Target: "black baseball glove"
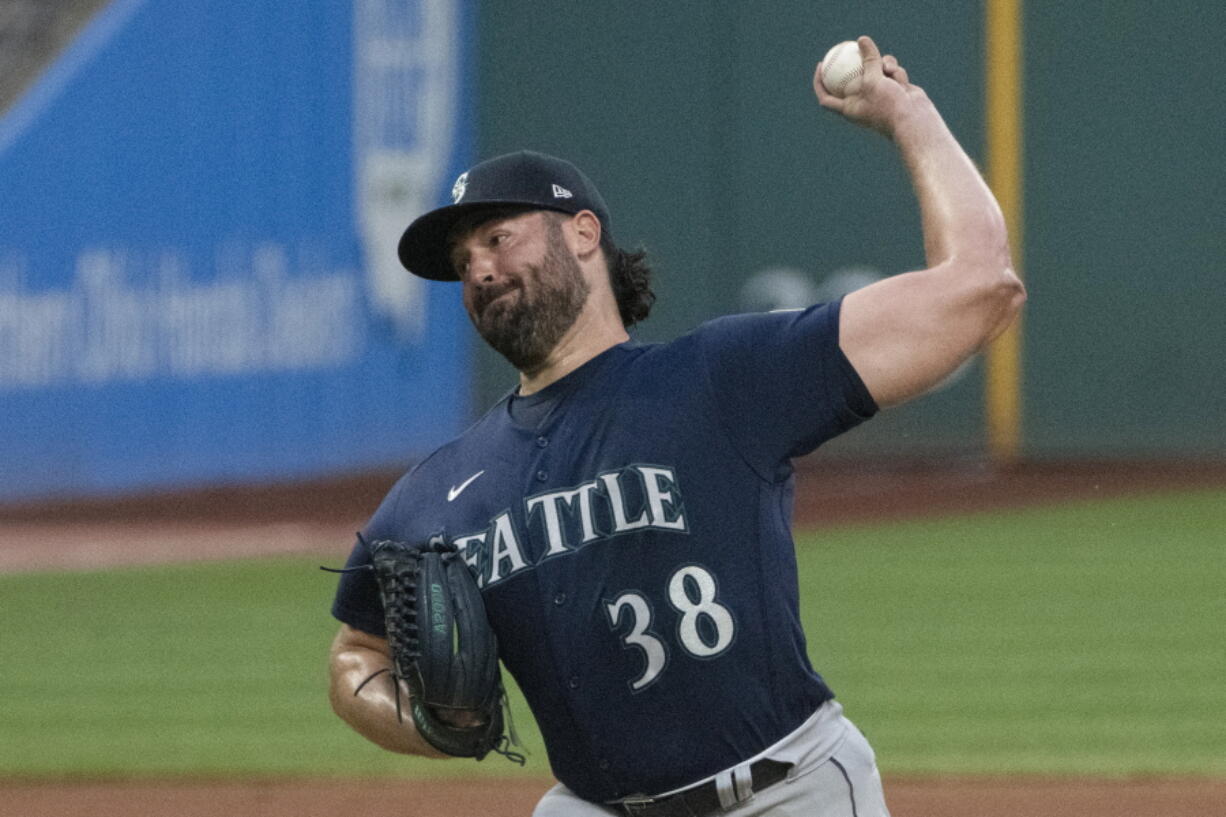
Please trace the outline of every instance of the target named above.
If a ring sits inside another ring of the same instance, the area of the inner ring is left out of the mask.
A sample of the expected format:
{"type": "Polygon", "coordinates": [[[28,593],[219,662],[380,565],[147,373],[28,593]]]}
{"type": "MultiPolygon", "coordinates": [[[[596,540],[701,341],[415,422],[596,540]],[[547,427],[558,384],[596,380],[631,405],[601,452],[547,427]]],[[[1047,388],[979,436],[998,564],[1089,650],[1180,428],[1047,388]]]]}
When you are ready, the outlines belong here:
{"type": "MultiPolygon", "coordinates": [[[[368,544],[372,564],[352,569],[373,569],[384,608],[393,677],[406,683],[410,693],[410,712],[419,734],[433,747],[449,755],[482,759],[493,750],[523,765],[524,756],[508,750],[508,739],[504,734],[505,693],[499,670],[497,640],[488,622],[482,597],[475,579],[455,547],[435,539],[425,546],[379,539],[368,544]]],[[[396,685],[397,716],[402,719],[398,683],[396,685]]],[[[364,680],[355,693],[376,676],[389,670],[382,670],[364,680]]]]}

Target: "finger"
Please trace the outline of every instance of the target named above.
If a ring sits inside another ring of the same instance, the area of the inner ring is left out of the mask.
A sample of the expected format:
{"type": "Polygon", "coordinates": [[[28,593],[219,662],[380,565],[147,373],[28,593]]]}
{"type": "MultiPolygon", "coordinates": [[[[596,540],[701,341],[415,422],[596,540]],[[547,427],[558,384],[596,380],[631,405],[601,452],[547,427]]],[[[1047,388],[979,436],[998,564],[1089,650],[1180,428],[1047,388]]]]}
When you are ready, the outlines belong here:
{"type": "Polygon", "coordinates": [[[864,68],[865,75],[872,73],[881,73],[882,69],[881,62],[881,56],[878,48],[874,41],[868,36],[861,36],[857,40],[864,68]]]}
{"type": "Polygon", "coordinates": [[[840,113],[843,111],[844,100],[831,94],[825,87],[821,80],[822,63],[818,63],[813,79],[813,87],[819,102],[822,106],[840,113]]]}
{"type": "Polygon", "coordinates": [[[883,71],[886,76],[896,81],[902,85],[907,85],[909,80],[906,70],[901,66],[893,55],[885,55],[882,61],[883,71]]]}

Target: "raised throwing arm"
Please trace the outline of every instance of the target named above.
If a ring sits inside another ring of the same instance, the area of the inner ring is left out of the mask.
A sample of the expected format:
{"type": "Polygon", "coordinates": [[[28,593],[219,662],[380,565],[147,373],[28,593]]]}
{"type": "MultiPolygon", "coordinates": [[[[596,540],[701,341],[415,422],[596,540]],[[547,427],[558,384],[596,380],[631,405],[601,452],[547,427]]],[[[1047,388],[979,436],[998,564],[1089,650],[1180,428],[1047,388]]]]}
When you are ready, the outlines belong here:
{"type": "Polygon", "coordinates": [[[840,320],[840,345],[880,407],[895,405],[926,392],[1008,327],[1026,299],[1025,290],[1012,268],[1004,219],[992,193],[923,90],[910,82],[907,73],[892,56],[882,57],[870,37],[857,40],[865,68],[859,87],[843,99],[833,96],[822,86],[820,64],[814,77],[814,89],[821,105],[890,138],[898,147],[917,194],[921,211],[927,269],[897,275],[847,295],[840,320]]]}

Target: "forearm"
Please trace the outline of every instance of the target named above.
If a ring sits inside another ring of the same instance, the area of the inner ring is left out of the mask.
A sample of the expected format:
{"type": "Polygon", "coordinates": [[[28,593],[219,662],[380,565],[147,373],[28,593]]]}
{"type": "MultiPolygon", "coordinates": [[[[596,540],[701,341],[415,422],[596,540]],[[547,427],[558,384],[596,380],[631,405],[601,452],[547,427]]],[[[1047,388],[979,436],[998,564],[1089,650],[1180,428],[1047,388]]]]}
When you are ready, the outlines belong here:
{"type": "Polygon", "coordinates": [[[911,274],[903,286],[920,288],[906,299],[929,316],[930,343],[947,349],[950,365],[956,365],[1001,333],[1012,321],[1025,299],[1024,288],[1013,270],[1005,221],[996,199],[973,162],[964,151],[922,89],[911,85],[907,91],[911,105],[906,115],[900,117],[892,134],[915,187],[920,207],[927,269],[911,274]]]}
{"type": "Polygon", "coordinates": [[[399,689],[400,718],[397,713],[396,682],[388,670],[371,679],[371,675],[391,669],[391,660],[385,651],[379,650],[372,636],[367,643],[356,630],[344,628],[333,643],[330,664],[330,700],[334,712],[365,738],[389,751],[434,757],[448,757],[430,746],[417,732],[410,714],[408,691],[402,683],[399,689]]]}
{"type": "Polygon", "coordinates": [[[896,275],[845,296],[840,317],[840,345],[880,406],[894,405],[924,393],[1008,326],[1025,300],[1025,291],[1012,268],[1004,219],[998,204],[974,164],[959,145],[922,88],[911,83],[906,71],[891,54],[882,57],[870,37],[858,40],[865,69],[860,89],[844,98],[833,97],[820,82],[820,65],[813,85],[822,105],[887,136],[897,145],[919,199],[927,263],[924,269],[896,275]]]}
{"type": "Polygon", "coordinates": [[[956,259],[984,267],[984,272],[1000,274],[1010,266],[1006,227],[999,205],[978,170],[949,130],[944,121],[922,90],[912,87],[913,106],[908,115],[898,123],[893,136],[912,181],[920,206],[927,267],[934,268],[956,259]]]}

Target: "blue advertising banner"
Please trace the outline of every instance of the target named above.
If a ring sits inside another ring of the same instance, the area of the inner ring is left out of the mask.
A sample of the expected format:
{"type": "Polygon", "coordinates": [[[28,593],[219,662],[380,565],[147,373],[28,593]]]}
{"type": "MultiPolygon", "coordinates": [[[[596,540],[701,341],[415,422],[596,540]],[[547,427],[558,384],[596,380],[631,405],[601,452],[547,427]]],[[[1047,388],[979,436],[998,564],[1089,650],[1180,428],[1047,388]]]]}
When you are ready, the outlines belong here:
{"type": "Polygon", "coordinates": [[[0,501],[103,494],[228,482],[290,479],[405,464],[459,430],[469,415],[470,335],[457,292],[447,285],[425,286],[400,268],[394,252],[400,232],[413,216],[445,201],[453,180],[471,160],[469,41],[470,10],[464,0],[300,0],[114,0],[0,120],[0,501]]]}

